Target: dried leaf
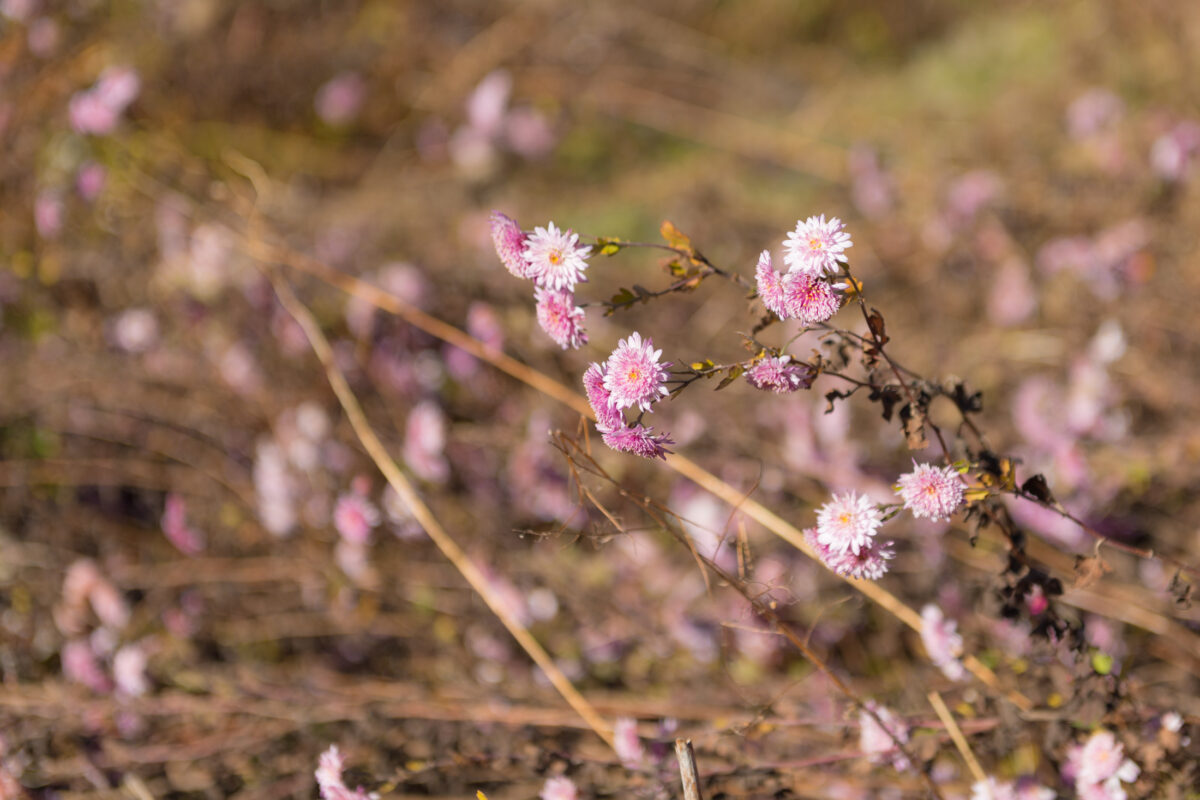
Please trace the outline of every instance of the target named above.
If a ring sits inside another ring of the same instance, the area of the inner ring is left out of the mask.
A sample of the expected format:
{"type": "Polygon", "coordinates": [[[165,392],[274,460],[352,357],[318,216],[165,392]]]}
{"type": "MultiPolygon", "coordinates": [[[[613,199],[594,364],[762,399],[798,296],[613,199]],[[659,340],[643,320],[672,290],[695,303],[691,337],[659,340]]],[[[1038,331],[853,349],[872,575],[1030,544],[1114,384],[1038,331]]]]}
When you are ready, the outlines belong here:
{"type": "Polygon", "coordinates": [[[929,443],[925,433],[925,415],[919,412],[914,413],[912,403],[904,405],[900,410],[900,418],[907,445],[910,450],[921,450],[928,447],[929,443]]]}
{"type": "Polygon", "coordinates": [[[1087,556],[1077,555],[1074,564],[1074,570],[1075,578],[1072,585],[1077,589],[1085,589],[1099,581],[1106,574],[1112,572],[1112,567],[1098,554],[1099,546],[1097,544],[1097,553],[1093,556],[1087,556]]]}
{"type": "Polygon", "coordinates": [[[877,309],[872,308],[870,313],[867,317],[868,327],[879,345],[886,344],[890,338],[886,335],[884,318],[877,309]]]}
{"type": "Polygon", "coordinates": [[[660,233],[664,239],[671,247],[683,250],[690,254],[694,252],[690,238],[677,229],[671,221],[665,219],[660,228],[660,233]]]}
{"type": "Polygon", "coordinates": [[[1030,495],[1042,502],[1052,505],[1056,505],[1056,502],[1046,481],[1043,475],[1039,473],[1031,477],[1024,482],[1021,487],[1021,491],[1030,495]]]}
{"type": "Polygon", "coordinates": [[[721,390],[736,380],[744,374],[745,370],[741,365],[735,365],[728,370],[728,374],[721,381],[718,385],[715,390],[721,390]]]}

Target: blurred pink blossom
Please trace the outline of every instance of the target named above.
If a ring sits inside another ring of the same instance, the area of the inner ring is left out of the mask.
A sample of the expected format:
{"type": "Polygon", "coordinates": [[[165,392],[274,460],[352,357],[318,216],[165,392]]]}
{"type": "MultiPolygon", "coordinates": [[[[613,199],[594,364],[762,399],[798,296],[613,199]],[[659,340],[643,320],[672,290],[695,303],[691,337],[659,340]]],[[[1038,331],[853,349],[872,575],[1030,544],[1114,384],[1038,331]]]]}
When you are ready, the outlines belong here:
{"type": "Polygon", "coordinates": [[[987,301],[987,310],[990,320],[999,326],[1011,326],[1019,324],[1029,318],[1037,308],[1037,293],[1031,278],[1029,266],[1019,257],[1011,257],[1003,260],[996,270],[987,301]]]}
{"type": "Polygon", "coordinates": [[[359,493],[351,492],[339,496],[333,514],[333,522],[338,533],[345,541],[361,545],[369,541],[372,529],[379,524],[380,516],[378,509],[359,493]]]}
{"type": "Polygon", "coordinates": [[[166,498],[164,511],[161,523],[164,534],[171,543],[185,555],[192,556],[199,554],[204,550],[205,543],[203,534],[188,525],[186,517],[186,504],[182,496],[174,493],[169,493],[166,498]]]}
{"type": "Polygon", "coordinates": [[[159,337],[159,328],[157,320],[152,310],[145,308],[135,308],[122,311],[112,322],[110,329],[110,340],[117,348],[132,353],[140,353],[148,351],[157,344],[159,337]]]}
{"type": "Polygon", "coordinates": [[[340,753],[336,745],[332,745],[320,756],[318,767],[314,774],[319,789],[319,793],[323,800],[369,800],[370,796],[360,787],[352,792],[345,784],[342,775],[345,765],[344,758],[340,753]]]}
{"type": "Polygon", "coordinates": [[[930,659],[951,680],[962,680],[965,676],[965,670],[959,658],[962,654],[962,637],[956,632],[957,622],[947,619],[940,608],[933,604],[927,604],[922,611],[922,619],[921,638],[930,659]]]}
{"type": "Polygon", "coordinates": [[[34,209],[34,222],[39,235],[46,239],[53,239],[57,237],[63,226],[65,210],[62,198],[56,193],[48,190],[39,193],[35,200],[34,209]]]}
{"type": "Polygon", "coordinates": [[[564,776],[557,776],[548,778],[538,796],[543,800],[578,800],[578,789],[570,779],[564,776]]]}
{"type": "Polygon", "coordinates": [[[145,695],[150,690],[150,683],[146,674],[148,659],[144,646],[139,643],[133,643],[122,647],[113,655],[112,670],[117,689],[124,694],[135,697],[145,695]]]}
{"type": "Polygon", "coordinates": [[[92,88],[75,94],[69,102],[69,114],[72,126],[80,134],[106,135],[114,129],[122,113],[140,92],[141,82],[138,72],[128,67],[113,67],[105,70],[92,88]]]}
{"type": "Polygon", "coordinates": [[[49,17],[41,17],[31,22],[27,33],[27,40],[30,51],[36,56],[42,58],[47,58],[53,55],[61,40],[61,31],[56,21],[49,17]]]}
{"type": "Polygon", "coordinates": [[[1150,161],[1155,172],[1164,179],[1170,181],[1181,181],[1186,177],[1197,153],[1200,149],[1200,125],[1192,121],[1184,121],[1175,125],[1154,142],[1150,154],[1150,161]]]}
{"type": "Polygon", "coordinates": [[[89,161],[81,165],[76,175],[76,191],[85,202],[93,202],[103,190],[107,179],[107,170],[101,165],[95,162],[89,161]]]}
{"type": "Polygon", "coordinates": [[[853,201],[860,212],[868,219],[879,219],[891,211],[894,205],[894,187],[890,176],[882,169],[877,152],[867,145],[857,144],[850,149],[848,160],[848,168],[852,180],[851,191],[853,201]]]}
{"type": "Polygon", "coordinates": [[[322,121],[331,126],[342,126],[351,123],[359,114],[367,93],[366,83],[358,73],[347,71],[339,74],[330,79],[319,88],[314,99],[315,111],[322,121]]]}
{"type": "Polygon", "coordinates": [[[872,701],[866,701],[867,709],[859,713],[860,731],[860,748],[872,763],[879,764],[889,763],[898,771],[908,770],[912,764],[897,746],[897,741],[901,744],[907,744],[909,737],[907,725],[887,708],[872,701]]]}
{"type": "Polygon", "coordinates": [[[533,161],[546,157],[554,148],[556,140],[553,130],[545,115],[535,109],[527,107],[516,107],[508,114],[504,124],[504,137],[512,151],[527,160],[533,161]]]}
{"type": "Polygon", "coordinates": [[[86,639],[71,639],[63,644],[60,654],[63,676],[68,680],[82,685],[99,694],[106,694],[112,691],[114,685],[86,639]]]}
{"type": "Polygon", "coordinates": [[[24,22],[31,18],[39,9],[40,5],[40,0],[0,0],[0,15],[14,22],[24,22]]]}
{"type": "Polygon", "coordinates": [[[443,454],[446,442],[447,428],[447,420],[439,406],[431,401],[424,401],[412,408],[407,421],[403,455],[406,463],[418,478],[433,483],[442,483],[449,478],[449,466],[443,454]]]}
{"type": "Polygon", "coordinates": [[[1084,139],[1095,135],[1115,125],[1124,114],[1124,104],[1114,93],[1102,88],[1093,88],[1078,96],[1067,108],[1066,117],[1068,133],[1075,139],[1084,139]]]}
{"type": "Polygon", "coordinates": [[[636,721],[631,718],[623,717],[615,721],[613,731],[615,751],[622,764],[628,768],[636,767],[642,764],[645,758],[645,751],[638,734],[636,721]]]}

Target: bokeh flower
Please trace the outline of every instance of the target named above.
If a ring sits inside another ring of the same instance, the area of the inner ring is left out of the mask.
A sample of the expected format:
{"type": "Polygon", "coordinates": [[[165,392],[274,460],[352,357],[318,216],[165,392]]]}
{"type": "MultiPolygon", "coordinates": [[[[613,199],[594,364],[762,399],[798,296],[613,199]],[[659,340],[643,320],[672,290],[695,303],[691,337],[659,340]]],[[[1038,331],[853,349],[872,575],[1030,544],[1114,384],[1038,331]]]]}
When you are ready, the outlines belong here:
{"type": "Polygon", "coordinates": [[[380,515],[378,509],[364,497],[357,493],[352,492],[339,496],[333,514],[333,520],[336,530],[343,539],[354,544],[365,544],[370,538],[372,529],[380,523],[380,515]]]}
{"type": "Polygon", "coordinates": [[[631,718],[620,718],[615,721],[613,730],[614,742],[614,748],[622,763],[626,766],[635,766],[641,763],[645,756],[645,751],[638,735],[636,721],[631,718]]]}
{"type": "Polygon", "coordinates": [[[889,763],[896,769],[902,771],[909,769],[912,764],[899,748],[897,742],[904,744],[908,742],[909,736],[908,728],[902,719],[898,718],[887,708],[872,701],[866,701],[867,709],[860,711],[860,747],[872,763],[880,764],[889,763]]]}
{"type": "Polygon", "coordinates": [[[579,791],[572,780],[564,776],[556,776],[547,779],[539,795],[542,800],[577,800],[579,791]]]}
{"type": "Polygon", "coordinates": [[[962,653],[962,637],[956,632],[957,622],[947,619],[941,609],[933,604],[927,604],[922,610],[922,619],[921,638],[930,659],[951,680],[961,680],[965,675],[965,670],[959,659],[962,653]]]}

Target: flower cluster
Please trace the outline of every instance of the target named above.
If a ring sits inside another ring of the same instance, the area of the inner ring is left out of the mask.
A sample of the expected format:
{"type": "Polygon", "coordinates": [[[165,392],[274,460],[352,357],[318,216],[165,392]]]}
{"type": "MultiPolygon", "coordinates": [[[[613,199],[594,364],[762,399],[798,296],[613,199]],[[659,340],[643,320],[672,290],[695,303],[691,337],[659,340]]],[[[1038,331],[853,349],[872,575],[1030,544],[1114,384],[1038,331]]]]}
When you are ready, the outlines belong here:
{"type": "Polygon", "coordinates": [[[642,340],[639,332],[634,332],[621,342],[604,364],[592,363],[583,377],[585,392],[597,419],[597,428],[607,446],[621,452],[627,452],[647,458],[665,458],[667,445],[674,444],[667,434],[654,434],[653,429],[640,424],[626,425],[623,409],[637,406],[643,413],[652,411],[651,406],[669,394],[666,384],[670,362],[660,363],[661,350],[654,349],[652,339],[642,340]]]}
{"type": "Polygon", "coordinates": [[[781,319],[795,319],[807,327],[827,321],[836,313],[840,306],[840,297],[828,282],[808,272],[792,271],[782,275],[774,269],[769,251],[764,250],[760,255],[756,271],[757,291],[766,308],[781,319]]]}
{"type": "Polygon", "coordinates": [[[496,210],[490,217],[491,234],[497,254],[510,273],[517,277],[535,281],[536,315],[540,326],[562,349],[577,349],[587,342],[584,309],[575,304],[574,290],[577,283],[586,281],[587,260],[592,247],[578,244],[578,234],[558,228],[552,221],[545,227],[536,227],[532,234],[525,233],[516,221],[496,210]]]}
{"type": "Polygon", "coordinates": [[[1122,783],[1133,783],[1140,776],[1140,768],[1131,760],[1124,757],[1123,748],[1111,731],[1098,730],[1082,745],[1074,745],[1069,752],[1065,773],[1074,778],[1076,791],[1080,800],[1126,800],[1127,794],[1122,783]]]}

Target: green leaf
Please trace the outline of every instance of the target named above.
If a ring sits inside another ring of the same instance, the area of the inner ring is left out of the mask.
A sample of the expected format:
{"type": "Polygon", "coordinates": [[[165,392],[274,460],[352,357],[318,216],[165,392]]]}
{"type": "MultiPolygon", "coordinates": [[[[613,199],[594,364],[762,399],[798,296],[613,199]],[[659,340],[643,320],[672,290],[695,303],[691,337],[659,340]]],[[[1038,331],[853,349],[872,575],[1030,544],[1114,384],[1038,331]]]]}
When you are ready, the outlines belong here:
{"type": "Polygon", "coordinates": [[[728,374],[721,381],[714,391],[718,391],[724,388],[736,380],[744,374],[745,370],[741,365],[735,365],[728,370],[728,374]]]}
{"type": "Polygon", "coordinates": [[[616,237],[599,237],[597,240],[598,254],[605,256],[610,256],[614,255],[622,249],[623,240],[616,237]]]}
{"type": "Polygon", "coordinates": [[[706,359],[702,361],[693,362],[689,365],[692,370],[699,372],[712,369],[715,365],[711,359],[706,359]]]}
{"type": "Polygon", "coordinates": [[[1093,668],[1096,673],[1100,675],[1107,675],[1111,673],[1113,666],[1113,657],[1107,654],[1098,651],[1092,655],[1091,663],[1093,668]]]}

